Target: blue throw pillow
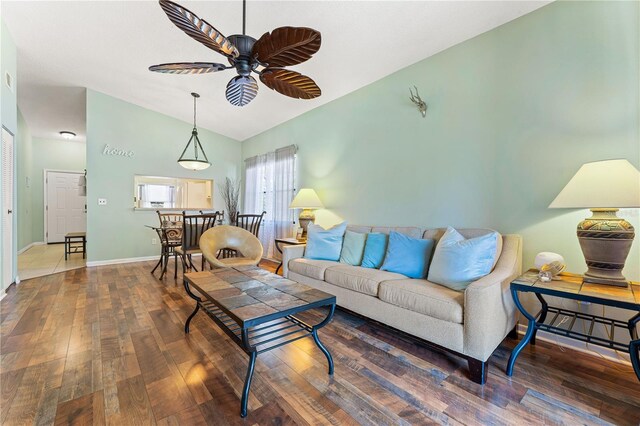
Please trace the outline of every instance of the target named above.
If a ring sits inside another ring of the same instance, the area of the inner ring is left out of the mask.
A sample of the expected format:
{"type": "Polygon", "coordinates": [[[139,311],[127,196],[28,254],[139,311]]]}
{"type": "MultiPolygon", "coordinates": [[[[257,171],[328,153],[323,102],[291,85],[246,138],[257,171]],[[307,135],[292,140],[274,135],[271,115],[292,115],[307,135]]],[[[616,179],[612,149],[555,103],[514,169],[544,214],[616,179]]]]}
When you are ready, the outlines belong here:
{"type": "Polygon", "coordinates": [[[412,238],[400,233],[392,231],[389,236],[389,242],[385,259],[381,270],[399,273],[411,278],[426,278],[430,258],[436,241],[429,239],[420,239],[412,238]]]}
{"type": "Polygon", "coordinates": [[[468,240],[452,227],[448,227],[447,230],[439,241],[434,254],[428,277],[429,281],[446,286],[454,290],[462,291],[471,283],[490,273],[498,255],[498,241],[499,235],[496,231],[468,240]]]}
{"type": "Polygon", "coordinates": [[[360,266],[367,268],[380,268],[384,259],[387,247],[388,239],[388,235],[381,233],[369,233],[367,235],[363,258],[360,266]]]}
{"type": "Polygon", "coordinates": [[[310,223],[307,229],[307,242],[304,257],[309,259],[339,261],[342,246],[343,238],[347,225],[346,221],[327,230],[318,225],[310,223]]]}

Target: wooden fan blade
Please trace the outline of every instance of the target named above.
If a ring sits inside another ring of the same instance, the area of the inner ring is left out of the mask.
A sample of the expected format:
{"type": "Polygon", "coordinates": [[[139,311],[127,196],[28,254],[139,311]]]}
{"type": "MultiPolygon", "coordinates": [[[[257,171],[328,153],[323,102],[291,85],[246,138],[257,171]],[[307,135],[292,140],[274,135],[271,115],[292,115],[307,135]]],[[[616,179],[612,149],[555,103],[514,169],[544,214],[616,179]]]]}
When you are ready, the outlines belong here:
{"type": "Polygon", "coordinates": [[[309,59],[319,50],[321,43],[321,33],[311,28],[301,27],[281,27],[276,29],[269,33],[265,33],[254,45],[252,51],[253,56],[260,62],[267,64],[271,67],[281,67],[295,65],[303,62],[309,59]]]}
{"type": "Polygon", "coordinates": [[[171,74],[199,74],[210,73],[224,70],[229,68],[219,63],[213,63],[197,62],[195,63],[171,63],[155,65],[149,67],[149,71],[171,74]]]}
{"type": "Polygon", "coordinates": [[[275,69],[267,68],[262,73],[260,78],[263,83],[270,88],[286,96],[299,99],[312,99],[321,96],[321,90],[311,78],[294,71],[283,69],[275,69]]]}
{"type": "Polygon", "coordinates": [[[255,79],[250,76],[237,76],[232,79],[229,82],[226,89],[226,98],[232,105],[239,106],[244,106],[251,102],[256,97],[258,90],[258,85],[255,79]]]}
{"type": "Polygon", "coordinates": [[[239,53],[236,47],[223,35],[214,27],[187,9],[169,0],[159,0],[160,5],[169,18],[174,24],[188,35],[213,50],[229,57],[238,57],[239,53]]]}

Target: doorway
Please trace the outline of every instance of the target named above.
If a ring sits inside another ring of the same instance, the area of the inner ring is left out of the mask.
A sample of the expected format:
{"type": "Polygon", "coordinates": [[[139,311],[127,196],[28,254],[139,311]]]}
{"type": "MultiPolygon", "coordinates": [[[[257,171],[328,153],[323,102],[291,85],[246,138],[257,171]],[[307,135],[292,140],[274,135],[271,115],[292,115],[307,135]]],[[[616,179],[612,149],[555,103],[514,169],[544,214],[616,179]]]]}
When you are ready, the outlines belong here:
{"type": "Polygon", "coordinates": [[[67,171],[45,170],[45,189],[44,193],[45,217],[45,243],[63,243],[66,234],[70,232],[86,232],[86,196],[81,194],[80,178],[84,175],[84,171],[67,171]]]}
{"type": "Polygon", "coordinates": [[[2,142],[2,230],[2,280],[1,284],[3,296],[5,290],[13,283],[14,277],[13,272],[14,266],[13,262],[14,250],[13,220],[14,178],[14,135],[2,126],[1,144],[2,142]]]}

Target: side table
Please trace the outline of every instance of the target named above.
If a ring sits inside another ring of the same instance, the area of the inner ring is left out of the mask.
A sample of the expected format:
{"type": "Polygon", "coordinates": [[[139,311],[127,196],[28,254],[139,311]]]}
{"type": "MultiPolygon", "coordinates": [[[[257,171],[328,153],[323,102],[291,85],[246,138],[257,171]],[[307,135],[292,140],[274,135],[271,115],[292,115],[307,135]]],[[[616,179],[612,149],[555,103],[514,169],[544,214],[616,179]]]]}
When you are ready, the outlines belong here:
{"type": "Polygon", "coordinates": [[[515,362],[521,351],[528,343],[535,344],[536,333],[539,330],[630,354],[630,358],[636,375],[640,381],[640,339],[637,325],[640,321],[640,283],[632,282],[626,287],[621,287],[583,282],[583,276],[574,274],[563,273],[550,282],[544,282],[539,279],[537,270],[530,270],[512,281],[510,287],[514,302],[519,310],[529,322],[525,336],[513,350],[508,361],[506,375],[512,376],[515,362]],[[626,322],[603,316],[594,315],[549,305],[543,295],[625,309],[631,311],[633,316],[626,322]],[[534,293],[541,305],[540,311],[534,315],[525,310],[519,298],[520,293],[534,293]],[[606,337],[599,337],[594,331],[594,327],[599,324],[607,330],[606,337]],[[577,320],[582,320],[585,324],[581,330],[574,330],[577,320]]]}
{"type": "MultiPolygon", "coordinates": [[[[276,238],[275,241],[275,248],[282,254],[283,252],[281,247],[280,244],[291,245],[302,245],[306,244],[307,240],[306,239],[286,238],[276,238]]],[[[282,261],[281,261],[275,271],[275,274],[279,274],[278,273],[283,264],[282,261]]]]}

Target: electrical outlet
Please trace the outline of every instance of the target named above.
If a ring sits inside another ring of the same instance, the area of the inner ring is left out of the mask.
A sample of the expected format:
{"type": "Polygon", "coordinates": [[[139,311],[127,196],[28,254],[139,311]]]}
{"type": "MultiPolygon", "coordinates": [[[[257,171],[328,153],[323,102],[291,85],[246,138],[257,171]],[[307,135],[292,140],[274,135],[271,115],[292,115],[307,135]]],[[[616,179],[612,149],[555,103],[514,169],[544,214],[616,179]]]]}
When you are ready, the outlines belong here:
{"type": "Polygon", "coordinates": [[[103,198],[99,198],[98,201],[98,205],[107,205],[107,199],[103,198]]]}
{"type": "Polygon", "coordinates": [[[156,238],[152,238],[151,240],[151,244],[154,245],[158,244],[157,243],[157,239],[156,238]]]}

